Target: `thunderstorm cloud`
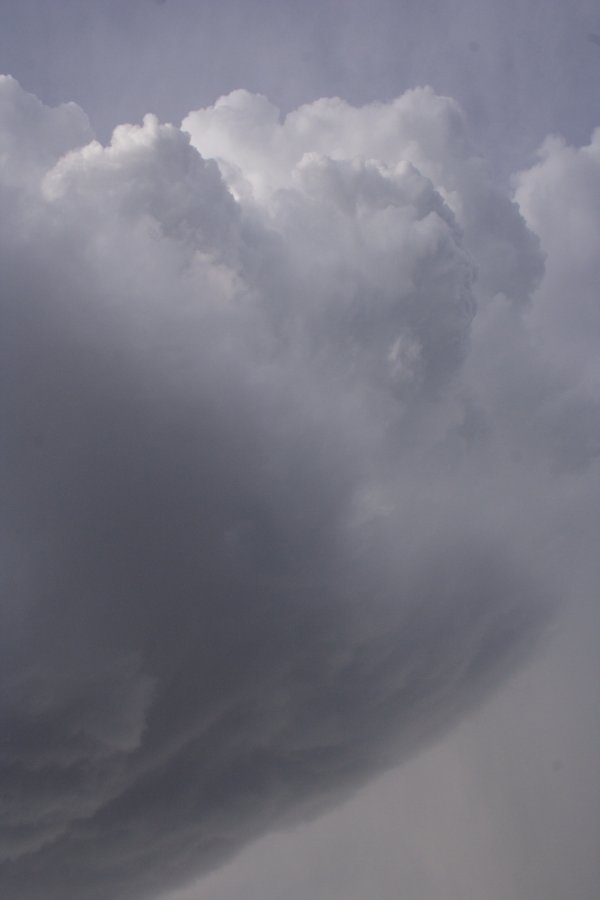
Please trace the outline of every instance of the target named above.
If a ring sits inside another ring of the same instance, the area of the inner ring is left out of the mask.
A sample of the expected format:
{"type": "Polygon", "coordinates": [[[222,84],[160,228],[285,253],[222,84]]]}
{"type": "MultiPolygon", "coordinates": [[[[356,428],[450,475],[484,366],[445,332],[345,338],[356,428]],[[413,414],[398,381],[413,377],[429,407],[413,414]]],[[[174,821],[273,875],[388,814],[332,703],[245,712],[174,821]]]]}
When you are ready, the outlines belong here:
{"type": "Polygon", "coordinates": [[[339,99],[320,99],[283,116],[265,97],[238,90],[187,116],[179,128],[148,115],[141,125],[120,125],[107,146],[95,141],[85,114],[73,103],[50,109],[5,76],[0,81],[0,239],[3,391],[2,618],[0,665],[0,887],[10,900],[131,900],[152,897],[216,866],[257,834],[311,817],[449,727],[531,654],[559,594],[553,548],[564,530],[595,517],[600,441],[597,285],[600,281],[600,132],[579,150],[554,137],[545,142],[534,165],[514,178],[513,193],[499,188],[470,144],[461,107],[423,87],[391,101],[355,107],[339,99]]]}

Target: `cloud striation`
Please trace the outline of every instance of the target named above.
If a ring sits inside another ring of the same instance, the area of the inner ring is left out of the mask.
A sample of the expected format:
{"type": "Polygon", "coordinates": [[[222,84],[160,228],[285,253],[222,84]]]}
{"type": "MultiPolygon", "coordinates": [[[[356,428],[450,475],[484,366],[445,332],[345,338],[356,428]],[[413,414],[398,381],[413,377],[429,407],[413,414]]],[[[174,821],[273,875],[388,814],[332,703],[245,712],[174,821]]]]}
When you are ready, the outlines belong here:
{"type": "Polygon", "coordinates": [[[390,102],[355,108],[338,99],[319,100],[282,117],[265,98],[239,90],[188,116],[179,129],[148,115],[141,126],[119,125],[108,147],[94,141],[84,113],[71,103],[50,110],[6,76],[0,80],[3,445],[0,801],[0,886],[14,900],[149,899],[218,864],[256,835],[311,816],[440,732],[481,699],[530,649],[552,604],[557,582],[548,548],[597,489],[597,306],[589,290],[577,294],[589,325],[581,328],[570,312],[561,286],[597,268],[598,207],[584,188],[600,169],[599,140],[578,151],[551,140],[537,164],[516,181],[516,202],[499,189],[469,143],[460,107],[424,87],[390,102]],[[569,262],[561,238],[564,197],[578,196],[572,241],[583,259],[569,262]]]}

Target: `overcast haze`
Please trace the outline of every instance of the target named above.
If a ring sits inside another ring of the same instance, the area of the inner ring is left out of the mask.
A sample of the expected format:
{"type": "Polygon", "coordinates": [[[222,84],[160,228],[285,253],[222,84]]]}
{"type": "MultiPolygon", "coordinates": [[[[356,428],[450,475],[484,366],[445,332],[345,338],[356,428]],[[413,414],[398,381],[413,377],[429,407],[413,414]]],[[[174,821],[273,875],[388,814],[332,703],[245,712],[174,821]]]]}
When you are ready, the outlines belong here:
{"type": "Polygon", "coordinates": [[[330,3],[204,2],[0,0],[0,240],[2,331],[2,614],[0,668],[0,892],[10,900],[398,900],[596,900],[600,889],[600,637],[598,545],[600,534],[600,134],[600,15],[596,2],[330,3]]]}

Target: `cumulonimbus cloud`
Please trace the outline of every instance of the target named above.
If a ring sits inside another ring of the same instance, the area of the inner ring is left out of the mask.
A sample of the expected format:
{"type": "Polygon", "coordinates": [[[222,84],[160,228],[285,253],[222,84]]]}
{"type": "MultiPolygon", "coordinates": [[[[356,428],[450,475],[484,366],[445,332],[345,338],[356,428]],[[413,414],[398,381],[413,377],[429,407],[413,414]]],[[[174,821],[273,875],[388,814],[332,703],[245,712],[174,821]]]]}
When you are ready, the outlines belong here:
{"type": "Polygon", "coordinates": [[[519,178],[517,198],[545,246],[470,148],[460,108],[426,88],[408,92],[394,102],[355,109],[340,100],[319,100],[283,118],[266,99],[240,90],[187,117],[180,129],[147,116],[141,126],[120,125],[107,148],[93,141],[84,114],[72,104],[49,110],[8,78],[0,80],[1,152],[4,473],[0,781],[0,881],[10,898],[146,898],[205,870],[266,829],[309,816],[443,729],[477,701],[529,649],[550,604],[547,548],[564,517],[597,488],[594,436],[589,428],[591,337],[581,338],[575,367],[550,351],[559,301],[547,276],[563,265],[541,180],[552,177],[565,191],[589,152],[548,145],[545,160],[519,178]]]}

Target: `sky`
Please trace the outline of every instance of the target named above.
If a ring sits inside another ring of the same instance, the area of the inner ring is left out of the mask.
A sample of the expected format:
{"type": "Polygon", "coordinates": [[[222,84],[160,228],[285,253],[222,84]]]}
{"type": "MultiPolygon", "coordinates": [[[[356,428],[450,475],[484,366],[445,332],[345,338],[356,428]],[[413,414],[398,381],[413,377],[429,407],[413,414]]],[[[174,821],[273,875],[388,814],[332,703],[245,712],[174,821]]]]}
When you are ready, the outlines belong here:
{"type": "Polygon", "coordinates": [[[2,328],[2,570],[0,651],[0,892],[12,900],[336,900],[595,899],[600,881],[600,631],[598,545],[600,524],[600,10],[592,0],[398,3],[124,0],[0,0],[0,244],[2,328]]]}

